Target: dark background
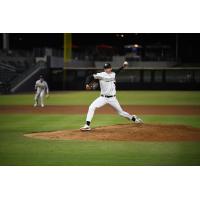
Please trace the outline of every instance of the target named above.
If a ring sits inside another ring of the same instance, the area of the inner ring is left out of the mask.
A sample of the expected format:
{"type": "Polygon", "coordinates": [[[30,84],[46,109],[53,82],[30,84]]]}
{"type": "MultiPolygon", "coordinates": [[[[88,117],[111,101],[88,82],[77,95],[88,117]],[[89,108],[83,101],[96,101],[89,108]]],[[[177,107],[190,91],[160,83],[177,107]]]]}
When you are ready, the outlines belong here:
{"type": "MultiPolygon", "coordinates": [[[[93,45],[105,44],[112,45],[119,47],[121,47],[127,44],[140,43],[138,44],[145,45],[158,44],[169,45],[175,48],[176,44],[176,37],[178,37],[178,42],[179,58],[184,62],[200,62],[200,34],[188,33],[178,33],[180,34],[173,33],[113,33],[72,33],[72,43],[76,45],[82,46],[93,45]],[[123,34],[124,37],[120,37],[123,34]]],[[[25,34],[19,33],[10,34],[10,49],[28,49],[48,47],[59,49],[63,49],[63,33],[23,33],[25,34]]],[[[2,34],[0,34],[0,48],[2,48],[2,34]]]]}
{"type": "Polygon", "coordinates": [[[196,90],[200,89],[200,33],[71,33],[72,45],[70,59],[64,62],[64,37],[64,33],[14,33],[6,34],[0,33],[0,93],[28,92],[33,90],[33,85],[41,73],[48,82],[51,90],[85,90],[85,78],[89,75],[103,70],[103,66],[105,62],[112,62],[113,68],[119,68],[125,59],[129,62],[129,68],[120,73],[118,77],[117,84],[118,89],[125,90],[196,90]],[[30,76],[30,78],[16,89],[17,85],[30,76]],[[8,41],[8,48],[3,47],[3,37],[4,41],[8,41]],[[131,52],[127,48],[131,48],[131,52]],[[7,39],[4,38],[7,34],[7,39]]]}

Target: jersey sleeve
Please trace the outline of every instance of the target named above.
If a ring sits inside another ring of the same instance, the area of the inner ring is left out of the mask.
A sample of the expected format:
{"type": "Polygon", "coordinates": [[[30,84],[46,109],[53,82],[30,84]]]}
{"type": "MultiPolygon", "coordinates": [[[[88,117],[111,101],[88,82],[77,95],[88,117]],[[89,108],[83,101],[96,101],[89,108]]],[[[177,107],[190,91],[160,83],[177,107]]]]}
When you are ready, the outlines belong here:
{"type": "Polygon", "coordinates": [[[95,73],[97,74],[93,74],[94,79],[98,79],[99,80],[103,79],[103,77],[102,73],[95,73]]]}
{"type": "Polygon", "coordinates": [[[115,71],[116,76],[117,75],[123,70],[123,66],[121,67],[115,71]]]}

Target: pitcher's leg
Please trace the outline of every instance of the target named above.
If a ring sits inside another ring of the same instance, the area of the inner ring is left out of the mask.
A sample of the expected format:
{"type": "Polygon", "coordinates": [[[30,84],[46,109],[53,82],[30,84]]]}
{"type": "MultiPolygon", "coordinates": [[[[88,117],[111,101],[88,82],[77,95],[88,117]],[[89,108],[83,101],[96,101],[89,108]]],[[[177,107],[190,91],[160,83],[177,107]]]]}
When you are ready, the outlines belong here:
{"type": "Polygon", "coordinates": [[[92,103],[89,107],[86,119],[87,122],[91,122],[92,119],[95,111],[97,107],[98,108],[99,108],[105,105],[106,103],[106,101],[104,97],[98,97],[97,99],[92,102],[92,103]]]}
{"type": "Polygon", "coordinates": [[[89,107],[86,119],[86,124],[82,127],[79,129],[82,131],[89,131],[91,130],[90,125],[90,123],[93,117],[95,111],[97,107],[98,108],[99,108],[103,106],[107,103],[104,97],[100,97],[96,99],[89,107]]]}
{"type": "Polygon", "coordinates": [[[130,120],[131,120],[136,123],[143,123],[143,122],[139,117],[135,115],[131,115],[127,112],[123,111],[123,110],[120,105],[117,99],[115,98],[111,98],[113,99],[110,99],[108,103],[118,112],[118,114],[130,120]]]}
{"type": "Polygon", "coordinates": [[[119,115],[124,117],[130,120],[132,120],[133,116],[134,115],[130,115],[127,111],[126,113],[121,107],[117,99],[118,98],[111,98],[113,99],[109,99],[108,103],[117,111],[119,115]]]}

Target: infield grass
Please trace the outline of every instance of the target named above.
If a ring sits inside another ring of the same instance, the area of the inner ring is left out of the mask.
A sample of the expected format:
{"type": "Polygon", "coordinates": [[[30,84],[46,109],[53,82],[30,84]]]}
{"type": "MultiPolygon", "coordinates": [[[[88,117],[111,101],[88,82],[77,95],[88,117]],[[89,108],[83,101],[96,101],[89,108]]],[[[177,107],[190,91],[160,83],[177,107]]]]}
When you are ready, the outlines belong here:
{"type": "MultiPolygon", "coordinates": [[[[200,105],[200,92],[196,91],[117,91],[117,97],[122,105],[200,105]]],[[[81,92],[71,92],[51,93],[49,98],[46,102],[47,105],[86,105],[90,104],[93,100],[99,96],[99,91],[84,92],[80,91],[81,92]]],[[[21,94],[19,95],[0,95],[0,105],[33,105],[33,100],[34,94],[21,94]]]]}
{"type": "MultiPolygon", "coordinates": [[[[112,165],[195,165],[200,165],[200,142],[149,142],[119,141],[75,141],[71,140],[67,141],[61,140],[42,140],[24,137],[24,134],[35,132],[60,130],[69,129],[77,129],[84,124],[86,112],[82,115],[68,115],[12,114],[0,114],[0,165],[34,165],[47,166],[51,165],[55,166],[60,165],[112,165]]],[[[126,105],[200,105],[200,92],[176,91],[118,91],[118,98],[121,104],[126,105]]],[[[99,94],[99,92],[62,92],[60,93],[52,93],[46,104],[49,105],[89,105],[99,94]]],[[[164,116],[155,115],[146,115],[141,116],[145,123],[178,124],[183,124],[200,128],[200,115],[191,116],[172,116],[168,115],[164,116]]],[[[33,94],[0,95],[0,105],[33,105],[33,94]]],[[[123,123],[129,123],[128,121],[116,115],[95,115],[92,126],[102,126],[123,123]]]]}
{"type": "MultiPolygon", "coordinates": [[[[48,131],[79,128],[84,123],[85,116],[81,115],[21,115],[17,114],[15,115],[0,115],[0,165],[72,165],[142,165],[200,165],[200,142],[132,142],[134,141],[127,142],[119,141],[115,142],[109,141],[75,141],[71,140],[67,141],[62,140],[58,141],[42,140],[24,137],[23,134],[28,133],[42,131],[48,131]]],[[[176,116],[142,116],[146,123],[181,124],[185,124],[200,128],[199,122],[200,116],[176,116]]],[[[102,126],[123,123],[127,123],[127,120],[115,115],[96,115],[93,122],[93,126],[102,126]]]]}

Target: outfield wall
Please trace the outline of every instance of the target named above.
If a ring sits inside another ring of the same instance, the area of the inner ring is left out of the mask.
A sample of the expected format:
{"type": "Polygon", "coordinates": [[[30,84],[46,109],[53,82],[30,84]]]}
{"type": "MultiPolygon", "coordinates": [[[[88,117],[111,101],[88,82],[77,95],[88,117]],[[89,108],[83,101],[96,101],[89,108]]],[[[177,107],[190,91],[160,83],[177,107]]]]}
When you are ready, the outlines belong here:
{"type": "MultiPolygon", "coordinates": [[[[121,72],[117,77],[117,88],[120,90],[128,90],[143,89],[147,90],[150,89],[155,90],[159,89],[168,90],[168,89],[173,90],[200,90],[200,68],[158,68],[160,69],[154,68],[141,68],[137,69],[129,68],[121,72]]],[[[96,68],[98,69],[90,68],[87,69],[83,68],[76,69],[72,68],[68,68],[64,73],[62,69],[58,70],[51,70],[49,79],[50,81],[49,85],[51,89],[56,90],[80,90],[84,89],[84,85],[86,77],[90,74],[96,73],[97,72],[102,71],[102,68],[96,68]]]]}

